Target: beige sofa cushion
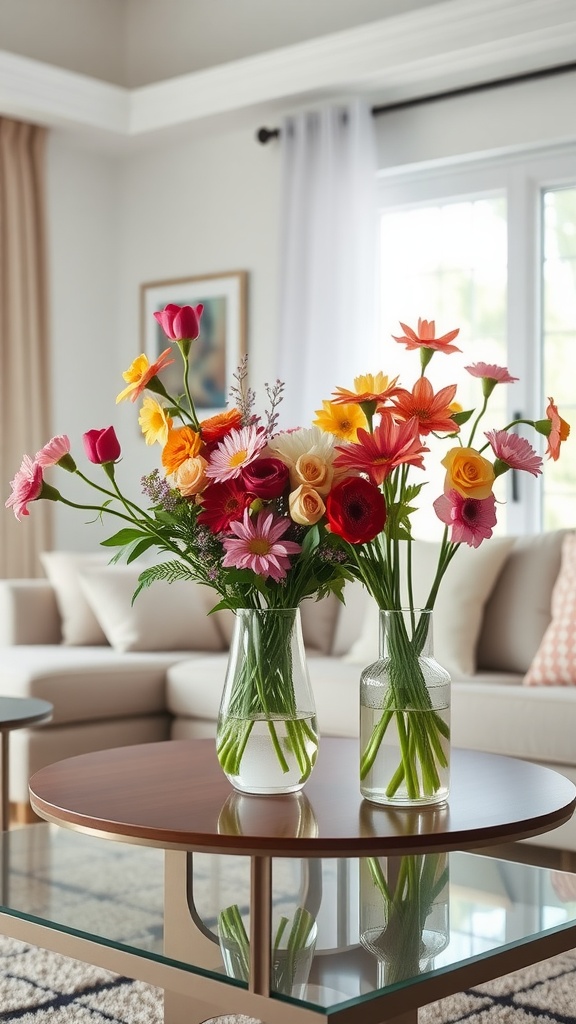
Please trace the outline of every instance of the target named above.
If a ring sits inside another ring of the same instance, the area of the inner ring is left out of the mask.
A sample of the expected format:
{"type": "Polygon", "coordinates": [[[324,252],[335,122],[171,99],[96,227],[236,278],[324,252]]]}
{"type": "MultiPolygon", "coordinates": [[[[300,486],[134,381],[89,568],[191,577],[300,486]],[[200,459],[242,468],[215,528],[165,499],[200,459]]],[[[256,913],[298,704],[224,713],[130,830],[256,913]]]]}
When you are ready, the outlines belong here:
{"type": "Polygon", "coordinates": [[[552,590],[560,569],[562,544],[567,531],[560,530],[538,535],[516,538],[492,594],[486,604],[477,650],[477,668],[522,674],[527,672],[550,622],[552,590]]]}
{"type": "Polygon", "coordinates": [[[218,651],[222,649],[222,640],[214,619],[209,614],[208,589],[190,579],[171,583],[160,579],[140,592],[132,604],[133,595],[137,587],[142,567],[121,565],[85,569],[79,573],[80,586],[108,641],[117,652],[144,651],[183,650],[218,651]]]}
{"type": "Polygon", "coordinates": [[[84,645],[91,646],[108,644],[106,637],[80,586],[79,575],[81,569],[98,566],[105,566],[109,560],[109,555],[101,553],[90,554],[69,552],[53,551],[41,553],[40,558],[47,577],[54,590],[61,619],[62,642],[66,645],[84,645]]]}
{"type": "MultiPolygon", "coordinates": [[[[462,545],[450,564],[442,581],[434,608],[433,627],[435,657],[452,675],[472,674],[476,667],[476,646],[482,623],[485,603],[514,543],[513,538],[493,538],[476,549],[462,545]]],[[[415,607],[424,606],[432,584],[438,562],[440,544],[416,540],[413,544],[413,585],[415,607]]],[[[366,608],[361,635],[345,657],[354,664],[367,665],[378,656],[379,612],[375,601],[370,600],[366,608]]],[[[405,572],[401,576],[405,583],[405,572]]]]}

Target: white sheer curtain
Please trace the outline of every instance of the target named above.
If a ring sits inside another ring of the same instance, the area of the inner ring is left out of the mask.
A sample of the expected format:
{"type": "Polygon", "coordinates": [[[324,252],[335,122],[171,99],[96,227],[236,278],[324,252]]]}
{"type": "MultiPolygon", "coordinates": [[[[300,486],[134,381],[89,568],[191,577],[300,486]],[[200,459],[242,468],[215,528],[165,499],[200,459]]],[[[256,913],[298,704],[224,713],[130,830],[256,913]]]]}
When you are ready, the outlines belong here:
{"type": "Polygon", "coordinates": [[[281,222],[281,259],[279,349],[278,376],[287,384],[280,412],[282,428],[309,424],[316,411],[337,385],[351,387],[354,375],[377,370],[375,349],[377,279],[376,152],[373,115],[361,100],[286,117],[280,129],[283,154],[283,206],[281,222]]]}

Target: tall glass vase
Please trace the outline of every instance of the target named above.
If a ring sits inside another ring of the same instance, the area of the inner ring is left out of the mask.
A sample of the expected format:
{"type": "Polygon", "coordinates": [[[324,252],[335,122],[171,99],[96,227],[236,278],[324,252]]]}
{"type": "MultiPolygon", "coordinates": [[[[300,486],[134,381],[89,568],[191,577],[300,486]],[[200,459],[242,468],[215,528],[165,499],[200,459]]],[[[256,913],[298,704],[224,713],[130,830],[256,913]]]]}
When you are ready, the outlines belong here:
{"type": "Polygon", "coordinates": [[[449,791],[450,738],[450,675],[433,657],[432,611],[419,609],[380,610],[380,657],[362,672],[360,688],[360,786],[364,798],[381,804],[409,807],[437,803],[447,799],[449,791]]]}
{"type": "Polygon", "coordinates": [[[291,793],[301,789],[309,777],[316,759],[318,744],[315,705],[308,672],[298,608],[284,609],[239,609],[237,613],[217,727],[217,755],[224,772],[235,788],[241,792],[261,795],[291,793]]]}

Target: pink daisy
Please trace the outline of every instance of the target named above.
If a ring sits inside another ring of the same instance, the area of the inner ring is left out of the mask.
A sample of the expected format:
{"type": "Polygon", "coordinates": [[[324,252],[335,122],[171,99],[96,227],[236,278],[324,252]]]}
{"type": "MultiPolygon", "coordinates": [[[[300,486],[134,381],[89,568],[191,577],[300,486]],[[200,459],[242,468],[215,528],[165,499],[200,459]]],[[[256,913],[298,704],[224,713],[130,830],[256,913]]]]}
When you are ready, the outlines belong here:
{"type": "Polygon", "coordinates": [[[255,460],[266,444],[265,433],[253,425],[233,430],[222,439],[210,455],[210,461],[206,471],[206,476],[218,482],[234,479],[240,476],[244,468],[255,460]]]}
{"type": "Polygon", "coordinates": [[[526,471],[536,476],[542,473],[543,460],[535,451],[527,439],[504,430],[494,430],[484,432],[497,459],[504,463],[511,469],[526,471]]]}
{"type": "Polygon", "coordinates": [[[483,539],[488,539],[492,536],[493,528],[496,524],[495,499],[492,494],[483,499],[477,499],[465,497],[453,489],[435,500],[433,504],[434,509],[439,519],[451,528],[451,534],[450,539],[452,543],[465,543],[472,547],[478,547],[483,539]]]}
{"type": "Polygon", "coordinates": [[[246,568],[263,577],[270,577],[276,581],[284,579],[290,566],[289,555],[298,553],[302,550],[300,545],[291,541],[279,540],[290,526],[290,520],[284,517],[279,517],[265,510],[260,511],[254,520],[246,508],[242,521],[231,522],[230,529],[234,536],[225,538],[223,544],[226,553],[222,563],[224,567],[246,568]]]}
{"type": "Polygon", "coordinates": [[[49,467],[57,464],[64,456],[69,455],[71,446],[67,435],[57,435],[50,440],[35,456],[35,461],[43,468],[49,467]]]}
{"type": "Polygon", "coordinates": [[[36,461],[31,459],[29,455],[24,455],[20,468],[11,482],[12,493],[5,503],[6,508],[12,507],[16,518],[20,520],[22,516],[30,514],[27,506],[28,502],[38,499],[42,490],[43,482],[42,468],[36,461]]]}

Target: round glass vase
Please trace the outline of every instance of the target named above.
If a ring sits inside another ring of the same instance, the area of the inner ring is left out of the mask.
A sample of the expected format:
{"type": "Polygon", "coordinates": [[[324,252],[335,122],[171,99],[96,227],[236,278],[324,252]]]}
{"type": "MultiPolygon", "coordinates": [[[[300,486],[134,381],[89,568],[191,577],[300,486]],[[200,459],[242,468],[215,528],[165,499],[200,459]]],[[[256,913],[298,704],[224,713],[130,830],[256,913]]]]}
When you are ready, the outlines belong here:
{"type": "Polygon", "coordinates": [[[247,794],[274,795],[297,792],[303,787],[310,775],[316,759],[318,744],[315,704],[309,677],[298,608],[278,609],[238,609],[235,614],[235,625],[218,719],[216,743],[219,763],[235,789],[247,794]]]}
{"type": "Polygon", "coordinates": [[[360,787],[362,795],[370,801],[396,807],[414,807],[446,801],[449,793],[450,743],[450,674],[433,658],[432,611],[419,609],[380,610],[380,657],[362,671],[360,685],[360,787]]]}

